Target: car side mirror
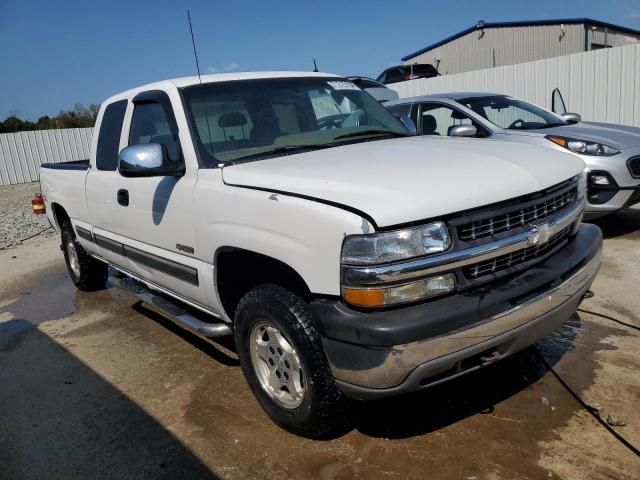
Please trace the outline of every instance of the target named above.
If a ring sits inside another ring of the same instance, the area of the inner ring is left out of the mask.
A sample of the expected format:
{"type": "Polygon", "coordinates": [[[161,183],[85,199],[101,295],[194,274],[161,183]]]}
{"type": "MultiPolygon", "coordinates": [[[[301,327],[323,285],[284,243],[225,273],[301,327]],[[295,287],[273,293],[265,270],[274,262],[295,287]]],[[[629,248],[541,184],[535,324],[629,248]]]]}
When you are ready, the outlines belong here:
{"type": "Polygon", "coordinates": [[[142,177],[165,176],[182,176],[185,172],[184,163],[170,161],[166,152],[166,147],[160,144],[154,143],[144,144],[132,145],[125,148],[120,152],[118,160],[118,169],[121,175],[125,177],[142,177]]]}
{"type": "Polygon", "coordinates": [[[464,125],[458,125],[452,128],[450,132],[449,131],[449,136],[456,137],[474,137],[477,133],[477,128],[473,125],[466,124],[464,125]]]}
{"type": "Polygon", "coordinates": [[[579,114],[575,113],[565,113],[561,115],[561,118],[568,123],[573,124],[579,123],[581,121],[581,117],[579,114]]]}
{"type": "Polygon", "coordinates": [[[409,131],[411,135],[415,135],[417,131],[415,124],[412,119],[408,116],[407,115],[403,115],[399,117],[399,119],[407,130],[409,131]]]}

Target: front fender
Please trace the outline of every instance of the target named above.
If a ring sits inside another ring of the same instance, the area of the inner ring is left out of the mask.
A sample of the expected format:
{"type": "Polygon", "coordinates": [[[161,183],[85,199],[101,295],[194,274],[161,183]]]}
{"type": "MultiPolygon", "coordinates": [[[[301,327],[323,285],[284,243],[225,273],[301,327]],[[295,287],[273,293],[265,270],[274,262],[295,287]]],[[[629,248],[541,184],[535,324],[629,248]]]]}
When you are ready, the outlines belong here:
{"type": "Polygon", "coordinates": [[[235,247],[261,254],[279,260],[293,269],[302,277],[312,293],[326,295],[340,295],[340,257],[343,238],[347,235],[373,231],[371,224],[360,216],[335,206],[287,195],[225,185],[221,180],[220,169],[210,170],[201,170],[195,192],[196,230],[198,246],[204,262],[212,263],[216,252],[220,247],[235,247]]]}

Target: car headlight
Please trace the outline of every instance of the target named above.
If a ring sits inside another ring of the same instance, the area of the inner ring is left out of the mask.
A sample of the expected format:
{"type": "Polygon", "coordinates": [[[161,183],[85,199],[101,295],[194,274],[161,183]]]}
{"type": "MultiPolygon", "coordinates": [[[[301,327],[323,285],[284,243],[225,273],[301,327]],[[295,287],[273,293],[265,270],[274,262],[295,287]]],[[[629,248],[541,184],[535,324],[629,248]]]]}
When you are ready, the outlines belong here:
{"type": "Polygon", "coordinates": [[[605,144],[570,138],[548,135],[544,138],[571,151],[578,154],[596,156],[611,156],[620,153],[620,151],[612,147],[605,144]]]}
{"type": "Polygon", "coordinates": [[[450,237],[446,225],[442,222],[434,222],[422,226],[380,233],[348,236],[343,243],[341,260],[343,264],[352,265],[371,265],[392,262],[442,252],[448,249],[450,245],[450,237]]]}

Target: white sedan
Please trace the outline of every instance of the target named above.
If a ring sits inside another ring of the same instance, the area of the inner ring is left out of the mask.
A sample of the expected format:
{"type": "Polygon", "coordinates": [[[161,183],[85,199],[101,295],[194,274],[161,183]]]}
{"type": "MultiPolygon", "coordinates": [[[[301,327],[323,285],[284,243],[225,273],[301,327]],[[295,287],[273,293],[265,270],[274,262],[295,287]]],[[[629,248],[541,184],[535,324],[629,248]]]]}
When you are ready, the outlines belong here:
{"type": "Polygon", "coordinates": [[[416,125],[417,135],[481,137],[545,145],[579,155],[583,159],[589,170],[589,194],[585,217],[594,219],[640,202],[640,128],[620,125],[581,121],[580,116],[573,113],[556,114],[522,100],[499,94],[468,92],[459,92],[407,98],[384,103],[398,117],[410,117],[416,125]]]}

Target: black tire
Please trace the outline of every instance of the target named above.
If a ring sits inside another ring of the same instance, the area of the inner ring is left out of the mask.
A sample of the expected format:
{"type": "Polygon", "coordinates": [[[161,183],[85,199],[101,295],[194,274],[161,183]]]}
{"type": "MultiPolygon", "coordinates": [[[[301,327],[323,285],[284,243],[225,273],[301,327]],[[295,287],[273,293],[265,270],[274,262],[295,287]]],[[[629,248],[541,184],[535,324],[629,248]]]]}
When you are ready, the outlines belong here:
{"type": "Polygon", "coordinates": [[[252,390],[262,407],[275,423],[295,434],[310,438],[327,438],[336,433],[339,427],[343,427],[349,404],[343,393],[337,388],[319,335],[308,303],[294,293],[277,285],[264,284],[254,288],[242,297],[236,310],[234,334],[235,345],[244,374],[252,390]],[[254,325],[265,320],[276,325],[282,334],[295,350],[300,361],[305,381],[303,401],[297,408],[284,408],[265,391],[261,384],[253,365],[250,352],[251,332],[254,325]]]}
{"type": "Polygon", "coordinates": [[[108,265],[91,257],[82,247],[77,240],[71,223],[67,220],[63,224],[61,228],[62,248],[68,272],[73,282],[78,289],[84,291],[94,291],[103,289],[106,285],[108,274],[108,265]],[[74,248],[77,256],[77,272],[72,266],[70,256],[69,248],[74,248]]]}

